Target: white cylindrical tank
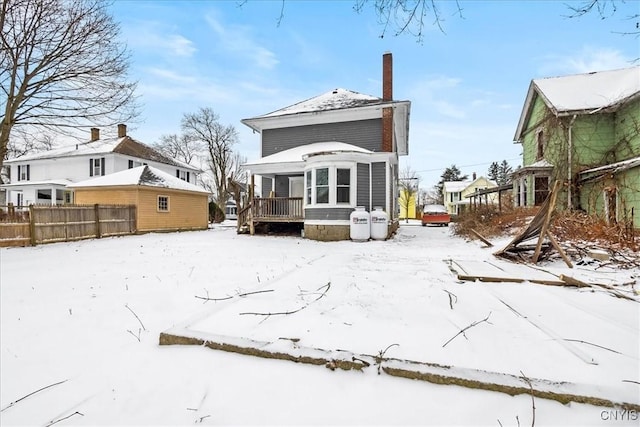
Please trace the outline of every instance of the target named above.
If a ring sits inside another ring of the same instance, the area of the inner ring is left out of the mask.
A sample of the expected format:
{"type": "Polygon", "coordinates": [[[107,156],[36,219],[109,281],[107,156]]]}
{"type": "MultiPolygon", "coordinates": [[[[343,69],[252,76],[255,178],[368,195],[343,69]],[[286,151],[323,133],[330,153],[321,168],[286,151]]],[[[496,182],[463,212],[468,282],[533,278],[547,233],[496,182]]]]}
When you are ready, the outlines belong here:
{"type": "Polygon", "coordinates": [[[350,215],[350,238],[354,241],[365,241],[369,240],[370,236],[370,215],[363,206],[357,206],[354,211],[350,215]]]}
{"type": "Polygon", "coordinates": [[[370,217],[371,228],[370,233],[370,237],[375,240],[386,240],[388,233],[388,214],[380,207],[375,207],[373,212],[371,212],[370,217]]]}

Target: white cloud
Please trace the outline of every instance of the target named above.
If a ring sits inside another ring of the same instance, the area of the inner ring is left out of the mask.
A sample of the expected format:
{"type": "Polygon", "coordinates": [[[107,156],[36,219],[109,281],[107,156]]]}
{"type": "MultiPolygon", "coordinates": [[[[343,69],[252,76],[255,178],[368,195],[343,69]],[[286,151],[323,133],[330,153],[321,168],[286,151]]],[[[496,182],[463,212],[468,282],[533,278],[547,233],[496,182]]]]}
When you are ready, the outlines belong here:
{"type": "Polygon", "coordinates": [[[136,22],[135,26],[125,28],[125,37],[132,48],[157,51],[165,54],[167,53],[171,56],[184,57],[191,57],[197,50],[193,41],[179,34],[171,33],[173,32],[162,28],[162,25],[154,21],[143,21],[136,22]]]}
{"type": "Polygon", "coordinates": [[[268,49],[262,46],[252,38],[251,32],[249,27],[236,25],[224,26],[212,13],[205,15],[205,19],[210,28],[218,35],[218,44],[226,50],[233,53],[246,57],[253,61],[257,67],[265,69],[273,69],[279,62],[274,53],[268,49]]]}
{"type": "Polygon", "coordinates": [[[580,50],[570,55],[552,55],[543,59],[543,63],[540,68],[541,77],[548,77],[571,74],[576,74],[624,68],[629,67],[633,65],[633,59],[624,56],[622,52],[616,49],[589,46],[585,46],[580,50]]]}
{"type": "Polygon", "coordinates": [[[189,57],[194,54],[197,50],[194,45],[192,41],[180,35],[172,35],[168,37],[166,43],[166,47],[172,51],[174,55],[178,56],[189,57]]]}
{"type": "Polygon", "coordinates": [[[186,84],[196,83],[198,81],[195,77],[183,74],[170,70],[162,68],[155,67],[147,68],[147,74],[158,77],[162,79],[169,80],[175,82],[186,84]]]}

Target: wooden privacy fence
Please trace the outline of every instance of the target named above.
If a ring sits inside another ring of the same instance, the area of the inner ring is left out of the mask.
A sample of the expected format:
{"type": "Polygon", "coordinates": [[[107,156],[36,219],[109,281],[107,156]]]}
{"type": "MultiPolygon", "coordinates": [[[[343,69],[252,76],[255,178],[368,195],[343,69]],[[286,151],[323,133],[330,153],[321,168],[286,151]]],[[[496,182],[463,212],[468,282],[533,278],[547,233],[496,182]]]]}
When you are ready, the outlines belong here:
{"type": "Polygon", "coordinates": [[[0,246],[17,246],[36,245],[42,243],[47,243],[132,234],[136,233],[136,205],[95,205],[32,205],[25,209],[17,209],[10,205],[6,207],[0,205],[0,246]]]}

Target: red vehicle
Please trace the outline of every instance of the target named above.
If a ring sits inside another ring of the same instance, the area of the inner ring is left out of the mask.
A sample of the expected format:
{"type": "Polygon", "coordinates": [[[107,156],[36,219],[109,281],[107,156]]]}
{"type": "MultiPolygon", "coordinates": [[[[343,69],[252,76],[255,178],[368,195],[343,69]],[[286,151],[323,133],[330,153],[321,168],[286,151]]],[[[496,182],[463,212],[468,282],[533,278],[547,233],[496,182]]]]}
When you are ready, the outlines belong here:
{"type": "Polygon", "coordinates": [[[423,210],[422,221],[422,226],[426,226],[428,224],[432,224],[440,226],[448,226],[451,219],[450,215],[447,211],[445,206],[441,205],[425,205],[423,210]]]}

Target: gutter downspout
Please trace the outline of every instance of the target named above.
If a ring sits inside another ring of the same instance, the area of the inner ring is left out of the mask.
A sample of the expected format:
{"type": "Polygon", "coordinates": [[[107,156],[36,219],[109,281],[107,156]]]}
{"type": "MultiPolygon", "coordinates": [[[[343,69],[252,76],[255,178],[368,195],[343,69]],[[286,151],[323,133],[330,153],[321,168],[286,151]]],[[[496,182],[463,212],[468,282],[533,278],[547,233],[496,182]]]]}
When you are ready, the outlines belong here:
{"type": "Polygon", "coordinates": [[[572,128],[577,116],[575,113],[569,123],[568,134],[568,174],[567,207],[569,211],[573,211],[572,194],[572,187],[573,183],[572,170],[572,152],[573,148],[572,137],[572,128]]]}

